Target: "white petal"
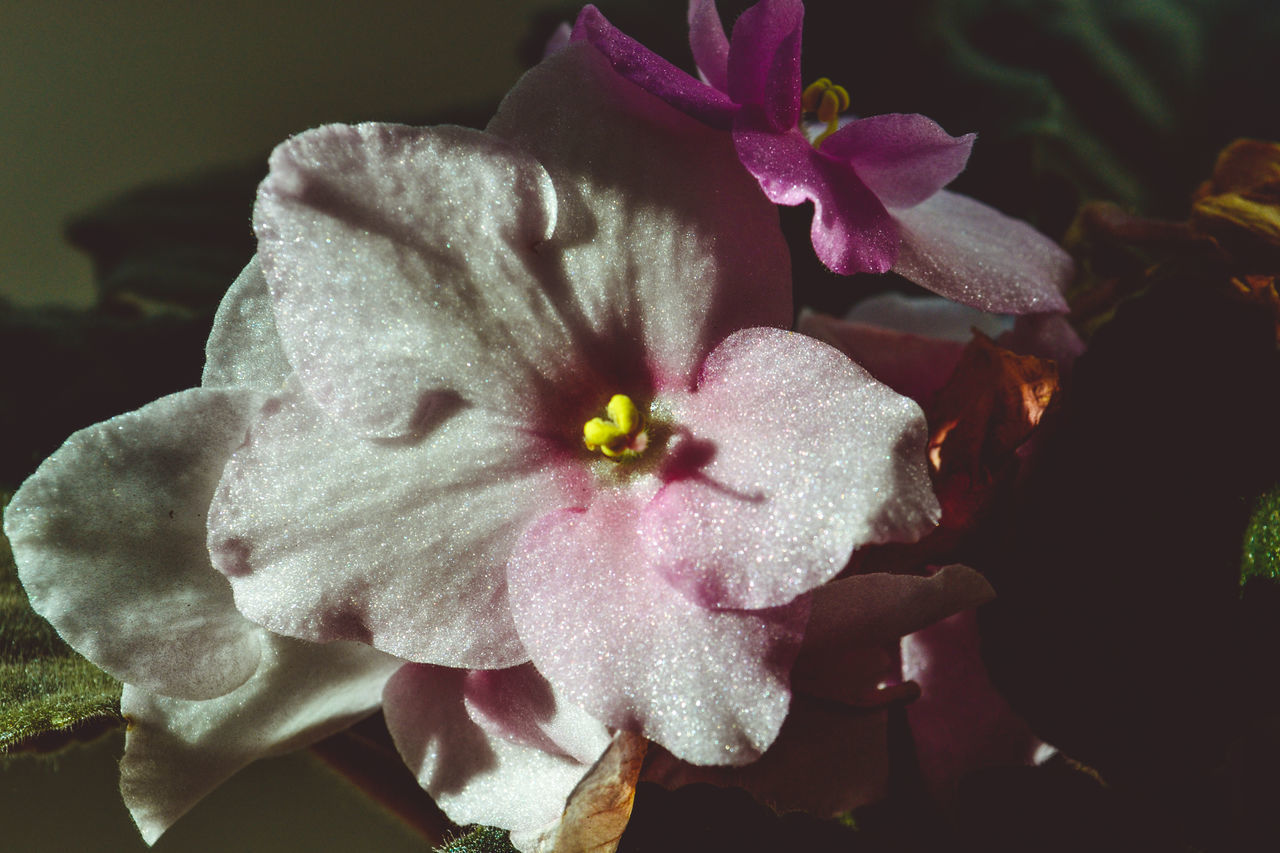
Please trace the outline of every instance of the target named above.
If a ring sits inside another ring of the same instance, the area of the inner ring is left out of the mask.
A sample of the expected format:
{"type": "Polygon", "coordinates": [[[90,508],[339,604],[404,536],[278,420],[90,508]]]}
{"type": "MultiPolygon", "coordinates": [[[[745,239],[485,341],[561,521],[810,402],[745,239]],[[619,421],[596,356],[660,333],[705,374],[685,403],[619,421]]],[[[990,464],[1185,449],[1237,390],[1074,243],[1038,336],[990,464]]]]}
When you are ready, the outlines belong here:
{"type": "Polygon", "coordinates": [[[496,137],[458,127],[419,128],[369,124],[352,127],[332,125],[305,132],[280,145],[271,156],[271,173],[261,186],[254,216],[262,264],[275,301],[276,321],[286,354],[310,395],[328,413],[362,435],[391,437],[414,434],[423,404],[439,392],[459,393],[473,403],[517,416],[530,408],[531,390],[558,376],[574,355],[552,286],[555,263],[542,249],[555,224],[556,202],[549,178],[539,163],[496,137]]]}
{"type": "Polygon", "coordinates": [[[187,701],[155,696],[127,683],[120,703],[128,724],[124,757],[121,763],[121,788],[124,799],[144,839],[150,844],[206,794],[252,761],[309,745],[345,728],[377,708],[384,683],[401,663],[366,646],[352,643],[309,644],[272,636],[265,642],[261,662],[253,677],[232,693],[206,701],[187,701]]]}
{"type": "Polygon", "coordinates": [[[227,467],[210,511],[209,547],[215,564],[230,577],[240,611],[277,633],[313,640],[357,639],[408,660],[477,668],[508,667],[527,660],[508,612],[505,567],[512,546],[528,521],[546,508],[569,501],[556,479],[561,466],[544,441],[505,423],[482,409],[462,405],[420,441],[375,441],[352,436],[293,387],[267,407],[227,467]]]}
{"type": "Polygon", "coordinates": [[[250,388],[270,394],[278,391],[291,371],[281,346],[276,328],[270,293],[258,259],[256,255],[238,277],[220,303],[206,347],[206,360],[201,385],[208,388],[250,388]]]}
{"type": "Polygon", "coordinates": [[[604,360],[646,352],[660,385],[687,385],[706,354],[730,332],[746,326],[788,326],[791,319],[789,256],[778,225],[777,212],[741,166],[728,135],[707,128],[620,77],[591,45],[577,42],[529,71],[503,103],[487,131],[511,140],[543,162],[554,183],[558,202],[557,226],[550,248],[562,251],[565,284],[578,302],[596,343],[591,357],[604,360]]]}
{"type": "Polygon", "coordinates": [[[893,271],[947,298],[987,311],[1016,314],[1066,311],[1062,292],[1075,275],[1072,258],[1054,242],[1024,222],[1010,217],[971,198],[943,190],[917,206],[892,211],[901,229],[901,246],[893,271]]]}
{"type": "Polygon", "coordinates": [[[19,490],[6,512],[5,524],[22,580],[33,605],[73,647],[114,676],[150,692],[193,699],[216,697],[241,685],[258,667],[261,630],[236,611],[228,583],[211,565],[205,544],[206,513],[218,479],[231,452],[243,441],[248,423],[265,398],[255,392],[194,389],[170,396],[72,435],[19,490]]]}
{"type": "Polygon", "coordinates": [[[604,725],[559,698],[531,667],[527,668],[544,689],[532,691],[533,680],[506,677],[505,709],[488,708],[489,714],[478,716],[468,700],[468,682],[480,674],[434,666],[406,665],[393,678],[385,690],[384,703],[388,728],[401,754],[421,784],[455,823],[477,823],[516,830],[535,830],[561,817],[568,796],[610,741],[604,725]],[[594,743],[593,754],[585,761],[566,753],[557,737],[579,744],[594,743]],[[535,718],[542,737],[529,737],[529,717],[535,718]]]}

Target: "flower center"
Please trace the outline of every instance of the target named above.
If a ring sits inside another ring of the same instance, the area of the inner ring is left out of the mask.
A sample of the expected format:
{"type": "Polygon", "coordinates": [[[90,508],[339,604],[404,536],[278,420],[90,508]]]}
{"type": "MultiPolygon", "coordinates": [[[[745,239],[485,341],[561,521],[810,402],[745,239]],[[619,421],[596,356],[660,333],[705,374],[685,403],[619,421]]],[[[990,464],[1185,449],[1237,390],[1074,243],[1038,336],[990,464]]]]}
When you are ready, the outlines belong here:
{"type": "Polygon", "coordinates": [[[832,83],[830,79],[824,77],[817,80],[804,89],[802,96],[802,109],[805,114],[816,114],[818,120],[826,124],[826,128],[812,140],[812,145],[817,149],[824,139],[838,129],[838,116],[849,108],[850,100],[847,90],[843,87],[832,83]]]}
{"type": "Polygon", "coordinates": [[[624,394],[614,394],[606,406],[606,418],[595,417],[583,424],[583,439],[587,450],[600,452],[606,457],[615,461],[629,461],[638,458],[649,444],[645,426],[644,417],[631,399],[624,394]]]}

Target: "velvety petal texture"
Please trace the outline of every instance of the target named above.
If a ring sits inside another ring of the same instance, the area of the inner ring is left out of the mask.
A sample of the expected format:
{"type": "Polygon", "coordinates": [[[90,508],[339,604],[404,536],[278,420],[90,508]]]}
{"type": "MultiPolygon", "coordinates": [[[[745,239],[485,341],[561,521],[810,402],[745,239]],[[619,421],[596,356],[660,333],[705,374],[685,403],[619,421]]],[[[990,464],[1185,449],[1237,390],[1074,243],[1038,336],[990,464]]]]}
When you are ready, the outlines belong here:
{"type": "Polygon", "coordinates": [[[918,206],[893,211],[901,232],[901,245],[894,271],[947,298],[986,311],[1015,314],[1061,312],[1068,308],[1061,292],[1074,276],[1074,261],[1061,247],[1027,224],[1007,216],[971,198],[942,190],[918,206]]]}
{"type": "Polygon", "coordinates": [[[638,533],[640,507],[624,495],[601,495],[586,510],[565,510],[546,516],[527,531],[511,558],[510,569],[512,611],[522,638],[537,667],[565,696],[611,726],[640,732],[685,759],[700,764],[744,764],[758,757],[777,734],[788,707],[787,671],[799,645],[809,605],[804,597],[784,607],[757,611],[710,610],[694,604],[669,585],[646,556],[646,544],[638,533]]]}
{"type": "Polygon", "coordinates": [[[328,413],[361,435],[395,437],[419,432],[440,398],[468,390],[476,404],[513,416],[529,406],[528,389],[559,377],[570,341],[545,288],[539,286],[537,247],[551,236],[556,220],[555,196],[545,170],[529,156],[480,131],[449,127],[421,129],[390,125],[332,126],[302,133],[273,151],[269,175],[260,188],[254,219],[283,347],[309,395],[328,413]]]}
{"type": "Polygon", "coordinates": [[[909,207],[924,201],[956,178],[965,168],[976,134],[953,137],[932,120],[920,114],[883,114],[851,121],[822,141],[820,150],[823,154],[848,163],[867,187],[889,208],[909,207]]]}
{"type": "MultiPolygon", "coordinates": [[[[629,384],[618,388],[595,387],[594,407],[616,391],[659,386],[691,386],[706,355],[730,333],[748,326],[790,326],[792,317],[789,255],[774,211],[735,160],[729,138],[706,128],[618,76],[591,46],[576,44],[530,71],[502,104],[486,131],[511,141],[537,158],[549,172],[556,194],[558,215],[555,233],[542,250],[560,269],[544,281],[577,331],[575,358],[597,367],[600,379],[629,384]]],[[[556,389],[557,412],[564,415],[564,389],[556,389]]]]}
{"type": "Polygon", "coordinates": [[[206,347],[206,360],[201,383],[202,387],[254,389],[270,395],[281,389],[292,370],[284,354],[276,328],[270,293],[259,259],[256,255],[237,278],[219,305],[206,347]]]}
{"type": "Polygon", "coordinates": [[[468,667],[507,667],[526,660],[507,606],[505,562],[522,529],[548,505],[572,500],[573,491],[557,484],[557,457],[544,440],[525,431],[511,432],[507,424],[484,409],[462,406],[433,431],[428,440],[406,443],[369,441],[354,436],[324,414],[295,386],[268,406],[227,466],[210,511],[208,545],[215,565],[231,580],[241,612],[276,632],[319,642],[341,639],[362,640],[405,659],[468,667]]]}
{"type": "Polygon", "coordinates": [[[79,652],[116,677],[149,692],[188,699],[215,698],[240,686],[258,669],[264,632],[236,610],[227,580],[212,570],[204,544],[205,515],[224,463],[245,436],[248,423],[265,399],[256,392],[194,389],[160,399],[139,410],[77,432],[26,481],[5,513],[5,529],[32,605],[79,652]]]}
{"type": "Polygon", "coordinates": [[[674,473],[645,508],[640,528],[651,559],[669,581],[701,606],[741,609],[779,606],[834,577],[845,565],[852,550],[873,543],[917,540],[935,525],[940,514],[925,463],[927,428],[920,407],[879,383],[837,350],[806,336],[770,329],[749,329],[731,336],[707,358],[694,393],[663,399],[679,431],[670,455],[705,458],[695,469],[674,473]]]}
{"type": "Polygon", "coordinates": [[[705,85],[613,27],[593,5],[583,7],[575,24],[572,39],[589,43],[602,53],[617,72],[678,109],[712,126],[727,129],[738,109],[723,88],[705,85]]]}
{"type": "Polygon", "coordinates": [[[383,701],[388,728],[401,755],[427,791],[455,823],[494,825],[514,830],[538,830],[560,819],[570,793],[611,742],[606,726],[562,699],[531,666],[482,673],[413,664],[402,667],[386,686],[383,701]]]}
{"type": "Polygon", "coordinates": [[[311,644],[278,637],[267,638],[256,670],[242,686],[226,695],[203,701],[187,701],[156,696],[132,684],[125,684],[120,706],[129,723],[121,769],[121,792],[145,841],[151,843],[207,793],[254,760],[284,753],[313,743],[344,729],[376,709],[384,683],[401,663],[368,647],[354,643],[311,644]]]}
{"type": "Polygon", "coordinates": [[[689,41],[694,60],[703,81],[718,91],[728,93],[728,67],[729,41],[725,33],[720,17],[713,0],[691,0],[688,7],[689,41]]]}
{"type": "Polygon", "coordinates": [[[808,129],[800,126],[802,86],[800,56],[803,4],[797,0],[763,0],[739,16],[725,54],[723,30],[712,0],[695,0],[689,6],[690,44],[704,81],[685,75],[617,31],[595,10],[580,20],[573,37],[599,48],[617,73],[676,108],[718,129],[731,129],[740,163],[756,178],[769,199],[780,205],[815,204],[810,236],[818,259],[838,274],[894,271],[944,296],[985,310],[1028,313],[1066,310],[1059,292],[1074,275],[1070,258],[1042,234],[975,201],[939,193],[965,166],[975,135],[953,137],[922,115],[888,114],[852,120],[814,147],[808,129]],[[704,106],[726,94],[730,103],[711,111],[704,106]]]}
{"type": "Polygon", "coordinates": [[[766,195],[775,203],[792,206],[808,201],[814,202],[814,215],[811,226],[811,241],[820,260],[833,271],[847,275],[862,272],[884,273],[894,266],[898,251],[898,226],[883,204],[849,165],[823,155],[800,133],[780,134],[748,126],[735,128],[733,138],[741,163],[759,182],[766,195]]]}

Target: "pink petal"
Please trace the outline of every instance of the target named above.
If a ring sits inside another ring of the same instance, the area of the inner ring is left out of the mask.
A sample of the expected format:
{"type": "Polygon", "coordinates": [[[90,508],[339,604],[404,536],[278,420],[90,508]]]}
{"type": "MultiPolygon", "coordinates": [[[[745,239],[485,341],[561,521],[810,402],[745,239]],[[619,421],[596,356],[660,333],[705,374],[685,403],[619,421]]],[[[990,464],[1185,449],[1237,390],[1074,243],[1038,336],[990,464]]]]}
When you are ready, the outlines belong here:
{"type": "Polygon", "coordinates": [[[792,206],[808,201],[814,202],[811,240],[819,259],[832,270],[843,275],[865,272],[885,272],[893,266],[898,252],[898,226],[880,201],[862,182],[851,166],[826,156],[814,149],[800,131],[783,134],[743,126],[734,129],[734,143],[743,166],[756,177],[766,196],[775,203],[792,206]]]}
{"type": "Polygon", "coordinates": [[[263,631],[236,611],[227,581],[213,569],[203,542],[206,513],[221,471],[264,398],[255,392],[194,389],[160,399],[138,410],[77,432],[24,483],[9,505],[4,518],[20,577],[35,610],[48,619],[69,644],[115,677],[153,693],[197,700],[220,696],[244,683],[258,668],[263,631]]]}
{"type": "Polygon", "coordinates": [[[728,92],[734,103],[753,107],[752,114],[764,120],[775,133],[794,129],[801,115],[801,91],[802,87],[800,57],[804,9],[801,0],[762,0],[741,14],[734,25],[728,58],[728,92]]]}
{"type": "Polygon", "coordinates": [[[272,636],[264,642],[262,660],[250,679],[231,693],[201,702],[157,697],[132,684],[125,685],[120,708],[129,721],[121,770],[121,792],[145,841],[150,844],[202,798],[236,772],[259,758],[278,755],[309,745],[350,726],[377,708],[383,684],[400,663],[363,645],[340,643],[318,646],[272,636]]]}
{"type": "Polygon", "coordinates": [[[557,376],[571,341],[542,282],[543,265],[534,249],[552,235],[557,207],[550,181],[540,164],[493,136],[457,127],[423,129],[369,124],[352,127],[333,125],[302,133],[276,148],[254,212],[261,261],[275,301],[276,321],[286,354],[308,392],[331,416],[347,422],[360,435],[395,437],[419,432],[421,411],[437,393],[476,394],[474,403],[514,415],[526,415],[532,389],[557,376]]]}
{"type": "Polygon", "coordinates": [[[926,577],[880,573],[855,575],[827,584],[812,594],[812,614],[792,678],[810,694],[859,705],[867,685],[859,682],[850,667],[861,668],[860,649],[897,644],[900,638],[959,612],[992,600],[994,591],[980,573],[961,565],[950,565],[926,577]]]}
{"type": "MultiPolygon", "coordinates": [[[[638,364],[648,362],[648,383],[690,386],[706,354],[733,330],[752,325],[788,326],[791,320],[789,255],[773,208],[737,162],[727,135],[705,128],[619,78],[592,48],[573,45],[530,71],[503,104],[487,131],[505,137],[538,158],[551,174],[559,202],[556,234],[542,251],[562,265],[562,280],[552,284],[570,292],[586,326],[576,358],[619,381],[638,364]]],[[[596,387],[595,393],[608,395],[621,388],[596,387]]],[[[563,393],[557,389],[556,400],[564,414],[563,393]]]]}
{"type": "Polygon", "coordinates": [[[537,830],[560,818],[569,794],[610,742],[605,726],[560,700],[530,667],[504,671],[489,676],[504,681],[505,693],[501,710],[490,704],[480,720],[470,708],[475,690],[475,673],[432,666],[406,665],[388,682],[383,699],[387,725],[400,753],[423,787],[457,824],[477,823],[517,830],[537,830]],[[582,761],[561,749],[545,749],[521,737],[511,737],[509,731],[528,728],[531,719],[541,728],[546,746],[557,746],[552,731],[574,743],[573,752],[582,751],[587,744],[594,744],[594,754],[582,761]]]}
{"type": "Polygon", "coordinates": [[[906,709],[922,772],[933,794],[946,803],[953,797],[960,781],[966,774],[989,767],[1031,765],[1042,743],[993,686],[981,657],[976,612],[970,609],[902,638],[903,677],[915,680],[921,687],[921,697],[906,709]]]}
{"type": "Polygon", "coordinates": [[[698,70],[708,84],[721,92],[727,93],[729,41],[725,34],[714,0],[690,0],[688,12],[690,47],[698,70]]]}
{"type": "Polygon", "coordinates": [[[797,330],[834,346],[870,373],[873,377],[898,393],[924,404],[944,385],[959,362],[965,344],[887,329],[858,322],[849,322],[807,311],[802,313],[798,321],[797,330]]]}
{"type": "Polygon", "coordinates": [[[807,599],[802,598],[785,607],[758,611],[714,611],[693,604],[663,580],[645,558],[646,544],[637,533],[641,502],[627,493],[602,493],[586,510],[553,512],[531,527],[520,541],[509,566],[513,615],[536,666],[562,695],[608,725],[644,734],[683,759],[702,764],[741,764],[756,759],[775,738],[788,706],[787,674],[807,616],[807,599]]]}
{"type": "Polygon", "coordinates": [[[909,207],[921,203],[957,177],[964,168],[975,138],[974,133],[953,138],[931,119],[919,114],[883,114],[851,121],[822,142],[821,151],[831,157],[849,162],[866,185],[889,208],[909,207]]]}
{"type": "Polygon", "coordinates": [[[201,383],[206,388],[249,388],[270,394],[278,390],[292,371],[281,345],[275,324],[270,293],[259,259],[255,256],[232,285],[219,305],[206,347],[206,360],[201,383]]]}
{"type": "Polygon", "coordinates": [[[1074,261],[1058,245],[1032,227],[967,197],[942,190],[918,206],[893,211],[901,233],[901,246],[893,271],[947,298],[986,311],[1013,314],[1063,312],[1068,308],[1061,294],[1074,275],[1074,261]]]}
{"type": "Polygon", "coordinates": [[[524,525],[550,506],[579,501],[555,484],[558,467],[545,442],[476,408],[459,407],[425,438],[411,444],[354,438],[325,416],[294,387],[265,409],[243,447],[231,458],[210,509],[208,545],[216,566],[230,577],[238,605],[245,615],[276,632],[318,642],[357,639],[409,660],[482,668],[510,666],[527,660],[507,610],[504,564],[524,525]]]}
{"type": "Polygon", "coordinates": [[[889,768],[887,713],[882,710],[867,711],[819,701],[797,694],[778,738],[758,761],[742,767],[706,767],[691,765],[661,751],[651,750],[641,778],[673,789],[689,784],[702,783],[746,789],[759,801],[781,813],[798,810],[820,817],[831,817],[882,799],[887,795],[889,768]]]}
{"type": "Polygon", "coordinates": [[[679,110],[707,125],[723,130],[728,128],[738,108],[721,88],[702,83],[615,28],[593,5],[587,5],[581,11],[574,28],[572,39],[589,43],[605,56],[616,73],[679,110]]]}
{"type": "Polygon", "coordinates": [[[667,453],[673,462],[664,487],[642,512],[642,540],[651,563],[692,601],[712,608],[759,608],[783,605],[839,573],[857,546],[892,541],[914,541],[933,528],[939,513],[926,466],[927,427],[918,405],[877,382],[837,350],[807,336],[770,329],[748,329],[730,336],[705,362],[696,392],[662,399],[679,431],[667,453]],[[692,461],[678,470],[682,457],[692,461]]]}

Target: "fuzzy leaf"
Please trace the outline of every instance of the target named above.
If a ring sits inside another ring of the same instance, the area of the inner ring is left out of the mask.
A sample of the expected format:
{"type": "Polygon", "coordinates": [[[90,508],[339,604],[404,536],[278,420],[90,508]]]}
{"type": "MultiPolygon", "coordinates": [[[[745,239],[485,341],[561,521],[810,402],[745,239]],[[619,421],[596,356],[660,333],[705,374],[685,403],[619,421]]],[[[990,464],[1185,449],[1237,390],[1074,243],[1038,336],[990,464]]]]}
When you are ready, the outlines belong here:
{"type": "Polygon", "coordinates": [[[49,624],[31,610],[18,578],[7,540],[0,538],[0,667],[0,753],[22,749],[51,750],[70,740],[91,736],[122,722],[118,705],[122,685],[67,647],[49,624]]]}
{"type": "Polygon", "coordinates": [[[1241,584],[1245,583],[1254,578],[1264,578],[1280,582],[1280,484],[1262,495],[1256,502],[1245,534],[1241,572],[1241,584]]]}

